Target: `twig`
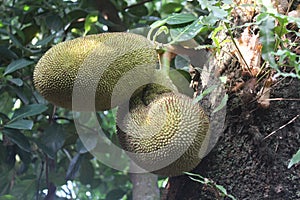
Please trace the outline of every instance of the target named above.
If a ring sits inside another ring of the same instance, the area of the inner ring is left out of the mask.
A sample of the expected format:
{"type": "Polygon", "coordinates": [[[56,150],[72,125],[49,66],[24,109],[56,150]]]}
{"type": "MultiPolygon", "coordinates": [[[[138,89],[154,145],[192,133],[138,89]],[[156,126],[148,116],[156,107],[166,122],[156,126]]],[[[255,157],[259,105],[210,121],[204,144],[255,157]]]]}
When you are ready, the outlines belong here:
{"type": "Polygon", "coordinates": [[[300,101],[300,98],[272,98],[268,99],[266,99],[264,100],[271,101],[300,101]]]}
{"type": "Polygon", "coordinates": [[[144,0],[142,1],[137,3],[126,7],[125,6],[124,10],[138,6],[148,2],[154,1],[152,0],[144,0]]]}
{"type": "Polygon", "coordinates": [[[288,15],[289,12],[294,1],[295,0],[291,0],[293,1],[290,1],[286,12],[285,15],[288,15]]]}
{"type": "Polygon", "coordinates": [[[253,76],[253,75],[249,66],[240,50],[237,44],[236,43],[236,42],[232,33],[229,27],[228,23],[225,23],[225,25],[227,29],[231,39],[238,52],[241,57],[247,68],[247,69],[252,76],[253,76]]]}
{"type": "Polygon", "coordinates": [[[282,129],[288,125],[296,120],[300,115],[299,113],[298,115],[297,115],[292,119],[288,122],[280,127],[274,131],[270,133],[270,134],[265,137],[264,137],[263,141],[264,140],[268,138],[274,134],[278,131],[282,129]]]}

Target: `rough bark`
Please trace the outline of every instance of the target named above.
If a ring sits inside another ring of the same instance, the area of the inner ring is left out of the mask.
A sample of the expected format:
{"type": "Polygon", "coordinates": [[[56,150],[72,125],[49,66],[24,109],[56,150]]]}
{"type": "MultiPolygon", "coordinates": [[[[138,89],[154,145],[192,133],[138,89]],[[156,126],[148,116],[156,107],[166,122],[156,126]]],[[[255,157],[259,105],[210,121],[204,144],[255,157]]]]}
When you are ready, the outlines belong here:
{"type": "Polygon", "coordinates": [[[130,175],[133,186],[133,190],[132,199],[135,200],[142,200],[140,199],[147,200],[156,200],[160,199],[159,190],[157,186],[157,176],[153,174],[149,173],[139,174],[134,174],[134,173],[130,175]]]}
{"type": "MultiPolygon", "coordinates": [[[[210,58],[207,68],[211,78],[217,77],[221,75],[225,75],[231,80],[230,84],[241,79],[245,84],[235,90],[228,90],[229,98],[227,103],[225,124],[224,128],[218,127],[222,133],[216,145],[193,172],[208,178],[225,187],[228,193],[233,195],[238,199],[248,200],[267,199],[277,200],[286,199],[300,199],[300,174],[299,165],[288,169],[288,163],[294,153],[296,153],[300,146],[300,118],[298,117],[300,112],[300,79],[282,78],[276,83],[271,86],[270,98],[282,98],[282,100],[275,100],[270,102],[270,106],[266,108],[261,107],[256,99],[257,89],[252,85],[253,79],[247,76],[243,76],[241,66],[237,59],[230,53],[236,48],[232,43],[228,43],[222,49],[220,54],[210,58]],[[271,136],[267,137],[271,132],[275,133],[271,136]],[[278,129],[283,126],[284,128],[278,129]]],[[[167,200],[230,199],[227,197],[222,197],[216,189],[191,180],[187,175],[175,177],[170,179],[166,190],[166,194],[163,199],[167,200]]],[[[240,12],[241,15],[235,23],[239,25],[249,21],[249,16],[244,12],[240,12]]],[[[224,32],[219,35],[219,41],[230,38],[224,32]]],[[[237,38],[242,30],[235,30],[234,34],[237,38]]],[[[208,102],[203,103],[206,108],[213,96],[209,96],[208,102]]],[[[208,112],[212,111],[208,106],[208,112]]],[[[200,65],[195,67],[203,68],[200,65]]],[[[201,78],[205,77],[203,73],[201,78]]]]}

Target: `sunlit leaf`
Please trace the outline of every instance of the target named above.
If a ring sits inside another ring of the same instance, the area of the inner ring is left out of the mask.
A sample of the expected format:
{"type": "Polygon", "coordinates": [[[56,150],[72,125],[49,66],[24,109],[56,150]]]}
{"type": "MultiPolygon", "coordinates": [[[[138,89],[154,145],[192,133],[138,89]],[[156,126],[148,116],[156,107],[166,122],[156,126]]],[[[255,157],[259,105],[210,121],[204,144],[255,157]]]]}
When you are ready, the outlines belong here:
{"type": "Polygon", "coordinates": [[[91,29],[92,24],[96,23],[98,20],[98,12],[91,12],[86,18],[84,26],[85,32],[86,33],[88,33],[91,29]]]}
{"type": "Polygon", "coordinates": [[[290,168],[294,165],[300,162],[300,148],[297,152],[297,153],[294,154],[288,165],[288,168],[290,168]]]}
{"type": "Polygon", "coordinates": [[[216,8],[212,9],[212,13],[214,16],[215,17],[219,19],[222,19],[227,17],[228,13],[228,12],[223,9],[222,9],[218,7],[214,7],[216,8]]]}
{"type": "Polygon", "coordinates": [[[160,20],[156,21],[149,26],[152,28],[157,28],[164,25],[167,21],[167,19],[162,19],[164,20],[160,20]]]}
{"type": "Polygon", "coordinates": [[[25,12],[30,10],[30,6],[26,5],[25,6],[24,4],[23,9],[25,12]]]}

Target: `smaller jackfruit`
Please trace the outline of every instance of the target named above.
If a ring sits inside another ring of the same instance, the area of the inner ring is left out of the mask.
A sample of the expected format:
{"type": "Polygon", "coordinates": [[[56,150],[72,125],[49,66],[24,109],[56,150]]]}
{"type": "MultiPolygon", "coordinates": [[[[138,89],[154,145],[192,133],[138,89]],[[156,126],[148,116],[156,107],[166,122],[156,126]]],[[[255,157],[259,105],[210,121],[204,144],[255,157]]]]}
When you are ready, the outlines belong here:
{"type": "Polygon", "coordinates": [[[203,151],[206,151],[207,140],[205,138],[208,136],[209,122],[208,118],[201,107],[197,104],[193,104],[192,99],[182,94],[176,94],[163,89],[159,89],[150,85],[150,90],[146,86],[145,91],[131,99],[129,111],[126,106],[120,106],[117,113],[117,132],[120,143],[123,149],[127,152],[129,156],[137,165],[150,172],[168,176],[175,176],[191,170],[197,166],[202,159],[203,151]],[[158,94],[151,91],[159,90],[158,94]],[[144,93],[148,89],[148,94],[144,93]]]}
{"type": "Polygon", "coordinates": [[[130,33],[102,33],[104,34],[90,35],[63,42],[54,46],[44,54],[35,67],[33,77],[34,84],[37,90],[49,101],[56,105],[70,109],[72,109],[73,100],[78,105],[74,110],[93,110],[94,107],[97,110],[107,110],[120,104],[127,99],[128,94],[132,88],[136,88],[140,85],[148,83],[156,68],[157,60],[157,56],[155,48],[153,44],[143,36],[130,33]],[[113,94],[116,94],[114,99],[112,99],[113,94]],[[92,105],[88,104],[95,103],[92,105]]]}

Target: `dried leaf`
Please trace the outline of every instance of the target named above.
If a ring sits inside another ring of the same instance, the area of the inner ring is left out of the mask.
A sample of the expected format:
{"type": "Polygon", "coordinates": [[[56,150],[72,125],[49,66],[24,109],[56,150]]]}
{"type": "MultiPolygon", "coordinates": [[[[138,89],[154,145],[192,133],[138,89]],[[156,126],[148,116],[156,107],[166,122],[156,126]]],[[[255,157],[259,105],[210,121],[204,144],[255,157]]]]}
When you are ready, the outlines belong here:
{"type": "Polygon", "coordinates": [[[261,60],[261,54],[262,46],[260,42],[259,41],[259,34],[254,34],[250,32],[250,27],[246,27],[248,28],[245,28],[241,36],[238,40],[237,44],[239,49],[240,50],[234,53],[237,57],[244,71],[248,71],[250,70],[252,76],[256,76],[260,70],[261,60]]]}
{"type": "Polygon", "coordinates": [[[271,89],[272,81],[271,79],[267,79],[265,83],[264,87],[262,87],[258,94],[257,93],[258,97],[259,97],[257,101],[259,105],[263,108],[269,108],[270,104],[270,93],[271,89]]]}
{"type": "Polygon", "coordinates": [[[297,7],[297,9],[292,11],[288,13],[288,16],[298,18],[300,18],[300,3],[297,7]]]}
{"type": "Polygon", "coordinates": [[[232,12],[232,16],[233,16],[237,18],[244,19],[244,21],[250,21],[253,17],[255,13],[255,6],[253,6],[253,0],[235,0],[233,1],[236,6],[232,12]]]}

